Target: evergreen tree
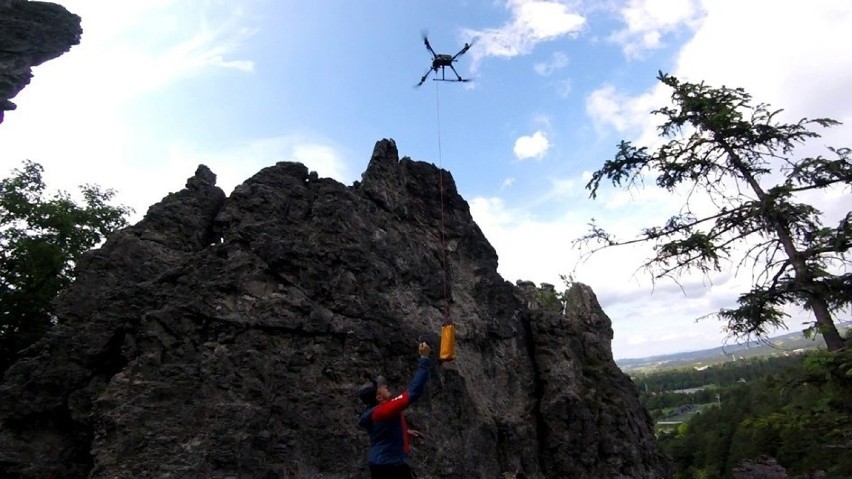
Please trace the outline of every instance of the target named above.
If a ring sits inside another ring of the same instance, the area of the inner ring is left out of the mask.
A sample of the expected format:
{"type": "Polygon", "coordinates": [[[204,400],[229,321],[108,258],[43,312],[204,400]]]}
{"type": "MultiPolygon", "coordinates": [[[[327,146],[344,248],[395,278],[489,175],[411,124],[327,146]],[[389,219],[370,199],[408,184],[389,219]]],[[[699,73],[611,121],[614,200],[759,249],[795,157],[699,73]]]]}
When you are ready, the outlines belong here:
{"type": "Polygon", "coordinates": [[[655,255],[643,265],[657,278],[672,277],[694,270],[705,273],[722,270],[724,263],[751,264],[756,271],[753,289],[739,296],[737,308],[720,310],[717,316],[726,321],[729,332],[738,338],[765,337],[773,328],[784,327],[785,305],[796,304],[814,313],[813,332],[821,333],[829,350],[841,349],[843,342],[832,315],[852,303],[852,276],[849,257],[852,210],[833,227],[822,225],[822,213],[813,206],[797,201],[801,192],[835,187],[848,188],[852,183],[852,165],[849,148],[829,148],[832,157],[794,158],[793,148],[819,135],[810,128],[835,126],[839,122],[829,119],[803,119],[791,125],[777,121],[779,110],[771,111],[766,104],[752,105],[750,95],[743,90],[684,82],[661,72],[657,78],[672,89],[672,106],[653,111],[665,119],[659,130],[667,142],[653,152],[622,141],[615,158],[594,173],[586,187],[595,199],[601,181],[610,180],[616,187],[631,188],[641,184],[645,176],[654,175],[658,186],[671,192],[681,188],[706,194],[718,210],[708,215],[694,215],[689,195],[683,208],[662,225],[645,228],[635,239],[620,241],[592,222],[590,233],[576,241],[595,244],[591,252],[614,246],[644,242],[654,243],[655,255]]]}

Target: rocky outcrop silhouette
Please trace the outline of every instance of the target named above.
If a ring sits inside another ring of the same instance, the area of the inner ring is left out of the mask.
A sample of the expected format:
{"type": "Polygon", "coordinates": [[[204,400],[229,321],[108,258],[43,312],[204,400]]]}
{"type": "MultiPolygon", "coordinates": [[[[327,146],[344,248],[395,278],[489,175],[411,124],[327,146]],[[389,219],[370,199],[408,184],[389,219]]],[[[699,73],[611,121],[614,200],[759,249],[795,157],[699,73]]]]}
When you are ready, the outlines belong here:
{"type": "Polygon", "coordinates": [[[74,45],[78,44],[82,33],[80,17],[69,12],[64,7],[52,3],[21,0],[0,0],[0,122],[3,122],[3,111],[14,110],[17,106],[9,100],[15,97],[32,79],[32,67],[37,66],[66,52],[74,45]]]}
{"type": "Polygon", "coordinates": [[[639,404],[637,390],[611,359],[612,326],[589,287],[576,283],[569,291],[564,313],[540,307],[534,285],[508,283],[497,274],[498,256],[473,220],[449,173],[430,164],[401,158],[392,139],[378,141],[362,180],[350,186],[314,174],[301,164],[284,162],[265,168],[236,188],[228,198],[215,184],[215,175],[202,165],[184,188],[151,207],[142,221],[117,233],[78,264],[76,283],[59,298],[57,326],[7,370],[0,388],[0,477],[136,478],[149,477],[366,478],[367,435],[356,426],[362,407],[354,391],[367,379],[384,373],[394,392],[405,387],[415,368],[417,340],[426,332],[438,332],[447,306],[456,326],[456,361],[434,365],[427,391],[406,415],[427,437],[413,444],[412,464],[423,478],[578,478],[666,478],[668,465],[656,446],[650,417],[639,404]]]}

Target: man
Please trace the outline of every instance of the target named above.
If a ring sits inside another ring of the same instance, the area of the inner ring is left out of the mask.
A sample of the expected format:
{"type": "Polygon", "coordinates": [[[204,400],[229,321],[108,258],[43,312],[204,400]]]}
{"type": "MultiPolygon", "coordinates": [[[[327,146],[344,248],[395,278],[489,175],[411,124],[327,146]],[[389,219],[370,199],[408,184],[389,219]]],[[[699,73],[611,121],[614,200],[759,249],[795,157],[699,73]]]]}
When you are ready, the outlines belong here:
{"type": "Polygon", "coordinates": [[[401,394],[392,399],[385,379],[381,375],[373,382],[368,382],[359,388],[358,395],[368,408],[362,415],[359,421],[359,426],[365,428],[370,437],[370,447],[368,459],[372,479],[410,479],[415,477],[406,460],[410,452],[409,445],[409,436],[420,437],[420,433],[408,427],[402,412],[422,395],[429,377],[431,364],[429,357],[431,349],[427,343],[421,342],[418,347],[420,357],[414,377],[408,388],[401,394]]]}

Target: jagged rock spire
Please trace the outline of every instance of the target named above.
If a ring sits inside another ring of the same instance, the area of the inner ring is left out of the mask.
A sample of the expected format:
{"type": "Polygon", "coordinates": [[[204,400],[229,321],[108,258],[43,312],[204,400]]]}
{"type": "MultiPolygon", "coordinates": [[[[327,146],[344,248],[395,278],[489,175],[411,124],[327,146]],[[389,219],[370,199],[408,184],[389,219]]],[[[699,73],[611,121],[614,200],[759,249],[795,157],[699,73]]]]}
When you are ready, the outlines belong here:
{"type": "Polygon", "coordinates": [[[520,472],[530,477],[666,477],[666,461],[656,448],[651,422],[631,381],[615,367],[610,350],[611,326],[589,287],[574,285],[566,315],[537,309],[525,292],[498,276],[496,252],[475,224],[449,173],[427,163],[399,157],[392,139],[378,142],[362,181],[350,187],[314,174],[301,164],[283,162],[263,169],[225,197],[208,168],[201,166],[183,189],[151,207],[142,221],[116,234],[78,264],[78,280],[59,301],[58,324],[43,340],[22,353],[0,383],[0,471],[3,477],[258,477],[360,477],[366,475],[367,436],[355,427],[361,404],[354,392],[363,381],[382,372],[395,392],[405,387],[415,366],[417,337],[441,327],[445,297],[442,275],[447,274],[451,315],[457,328],[456,361],[435,366],[426,395],[407,415],[430,439],[419,444],[412,459],[421,477],[499,477],[520,472]],[[443,210],[446,240],[439,232],[443,210]]]}

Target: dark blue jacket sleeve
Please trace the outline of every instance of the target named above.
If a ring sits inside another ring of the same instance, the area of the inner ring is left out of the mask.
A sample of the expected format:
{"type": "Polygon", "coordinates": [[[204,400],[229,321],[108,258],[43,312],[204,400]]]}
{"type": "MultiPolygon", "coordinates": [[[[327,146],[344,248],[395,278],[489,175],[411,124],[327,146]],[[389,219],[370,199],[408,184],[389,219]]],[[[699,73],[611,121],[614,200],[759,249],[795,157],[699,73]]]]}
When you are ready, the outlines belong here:
{"type": "Polygon", "coordinates": [[[365,428],[366,429],[370,429],[372,425],[372,413],[375,408],[373,407],[364,412],[360,418],[358,423],[359,427],[365,428]]]}
{"type": "Polygon", "coordinates": [[[421,357],[418,362],[418,366],[413,379],[408,389],[409,402],[413,403],[418,400],[423,393],[430,374],[431,360],[427,357],[421,357]]]}

